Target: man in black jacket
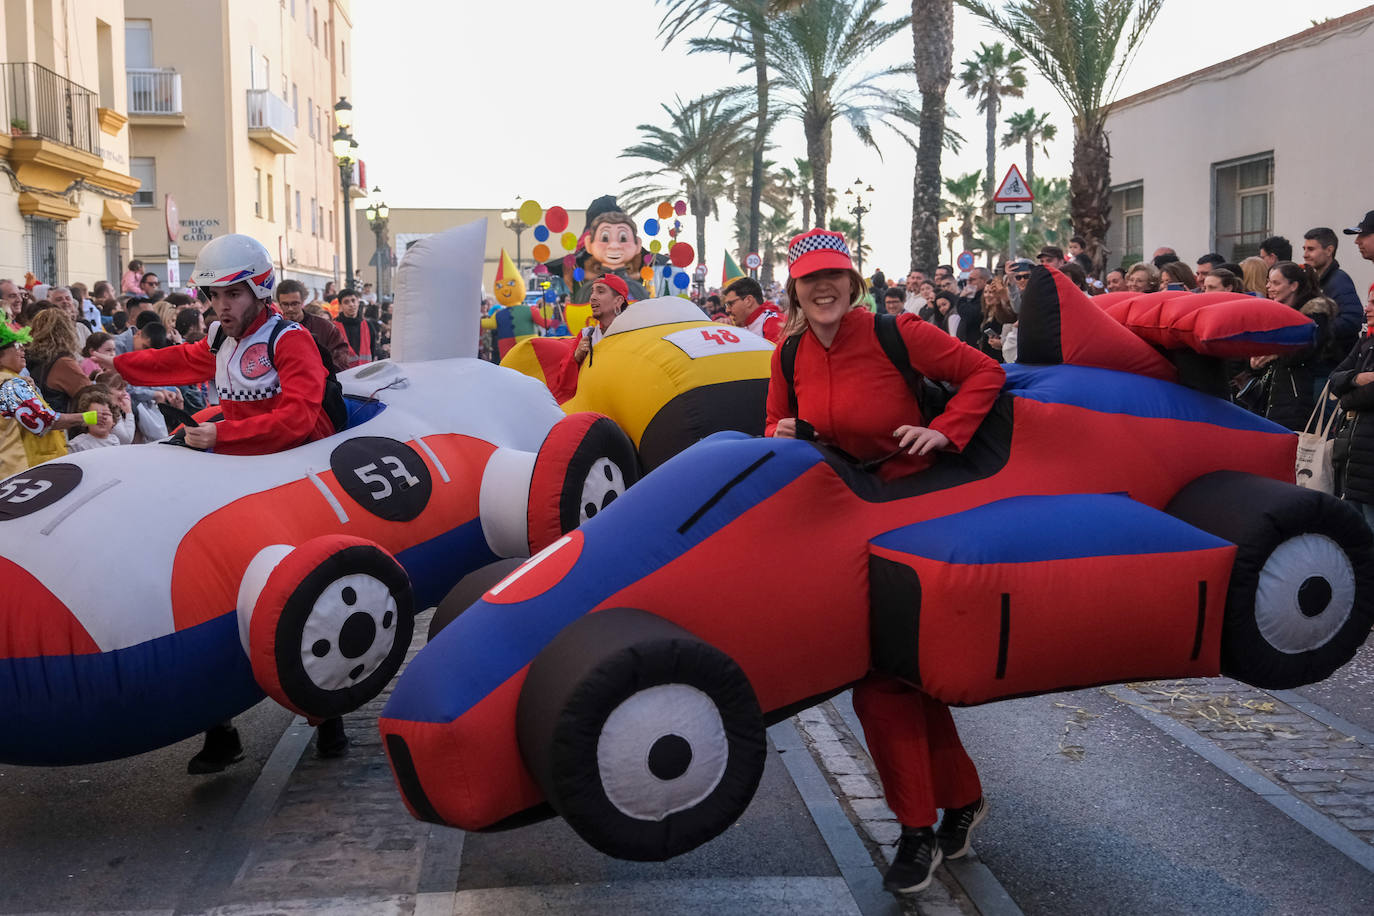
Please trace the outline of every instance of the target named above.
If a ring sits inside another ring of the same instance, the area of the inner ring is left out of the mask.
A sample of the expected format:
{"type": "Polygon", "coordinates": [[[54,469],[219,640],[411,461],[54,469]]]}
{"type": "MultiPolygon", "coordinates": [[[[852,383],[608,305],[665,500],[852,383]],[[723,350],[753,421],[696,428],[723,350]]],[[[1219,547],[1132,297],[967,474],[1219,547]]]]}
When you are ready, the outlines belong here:
{"type": "MultiPolygon", "coordinates": [[[[1336,475],[1336,495],[1351,502],[1360,509],[1367,523],[1374,529],[1374,337],[1367,333],[1330,376],[1332,392],[1339,398],[1339,408],[1347,413],[1336,439],[1333,458],[1336,475]]],[[[1370,328],[1374,332],[1374,295],[1370,295],[1363,311],[1370,328]]],[[[1374,248],[1374,211],[1366,217],[1367,230],[1364,235],[1374,248]]]]}

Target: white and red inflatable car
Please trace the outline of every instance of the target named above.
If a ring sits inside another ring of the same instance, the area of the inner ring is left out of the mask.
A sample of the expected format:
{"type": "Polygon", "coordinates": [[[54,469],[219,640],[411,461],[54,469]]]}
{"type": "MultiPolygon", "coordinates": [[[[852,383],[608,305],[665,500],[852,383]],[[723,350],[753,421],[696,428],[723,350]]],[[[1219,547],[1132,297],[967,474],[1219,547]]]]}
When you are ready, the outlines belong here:
{"type": "Polygon", "coordinates": [[[638,475],[633,446],[613,421],[593,414],[565,415],[541,383],[473,358],[375,362],[340,375],[352,414],[347,431],[282,453],[250,457],[218,455],[158,444],[92,450],[40,465],[0,483],[0,763],[62,765],[124,757],[180,741],[257,703],[265,693],[312,720],[341,715],[375,697],[397,671],[411,643],[413,608],[433,605],[467,573],[501,558],[527,556],[616,497],[638,475]]]}

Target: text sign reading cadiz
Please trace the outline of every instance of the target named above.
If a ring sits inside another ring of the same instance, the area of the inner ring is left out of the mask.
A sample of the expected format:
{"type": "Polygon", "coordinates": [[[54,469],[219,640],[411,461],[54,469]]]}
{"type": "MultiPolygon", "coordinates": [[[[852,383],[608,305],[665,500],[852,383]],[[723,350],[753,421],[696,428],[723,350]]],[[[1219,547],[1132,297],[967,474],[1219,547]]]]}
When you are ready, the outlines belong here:
{"type": "Polygon", "coordinates": [[[753,333],[740,332],[726,325],[720,325],[714,328],[690,328],[665,335],[663,339],[677,347],[692,359],[723,354],[754,351],[771,351],[774,345],[753,333]]]}
{"type": "Polygon", "coordinates": [[[1029,214],[1033,212],[1033,203],[1029,201],[998,201],[994,203],[995,213],[1000,215],[1007,214],[1029,214]]]}
{"type": "Polygon", "coordinates": [[[1019,170],[1018,166],[1012,164],[993,197],[993,201],[997,203],[1015,201],[1034,201],[1034,196],[1019,170]]]}

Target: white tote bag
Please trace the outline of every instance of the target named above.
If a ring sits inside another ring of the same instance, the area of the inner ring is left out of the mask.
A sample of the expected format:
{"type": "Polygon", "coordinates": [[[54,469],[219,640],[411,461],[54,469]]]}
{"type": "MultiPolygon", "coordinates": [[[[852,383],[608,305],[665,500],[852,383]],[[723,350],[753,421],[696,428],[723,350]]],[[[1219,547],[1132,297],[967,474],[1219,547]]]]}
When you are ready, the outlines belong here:
{"type": "Polygon", "coordinates": [[[1331,434],[1336,418],[1342,414],[1337,405],[1332,404],[1329,418],[1323,422],[1323,413],[1329,402],[1329,392],[1330,384],[1328,380],[1303,432],[1299,436],[1295,466],[1296,483],[1300,486],[1333,494],[1335,489],[1335,476],[1332,457],[1334,444],[1331,434]]]}

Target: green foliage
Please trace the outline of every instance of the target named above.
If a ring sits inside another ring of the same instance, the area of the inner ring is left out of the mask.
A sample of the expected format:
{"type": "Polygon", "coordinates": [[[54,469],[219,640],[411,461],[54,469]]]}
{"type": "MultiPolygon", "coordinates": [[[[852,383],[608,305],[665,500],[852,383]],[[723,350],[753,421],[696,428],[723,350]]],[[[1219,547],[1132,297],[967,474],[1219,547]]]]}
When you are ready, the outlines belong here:
{"type": "Polygon", "coordinates": [[[1021,64],[1025,56],[1019,51],[1014,49],[1009,53],[999,41],[990,45],[980,43],[979,51],[972,58],[961,62],[962,70],[958,77],[961,88],[969,98],[977,100],[979,113],[986,113],[990,107],[997,109],[1002,96],[1021,96],[1026,85],[1025,69],[1021,64]]]}
{"type": "Polygon", "coordinates": [[[955,0],[1009,39],[1067,104],[1080,129],[1104,121],[1126,69],[1165,0],[1008,0],[999,6],[985,0],[955,0]]]}
{"type": "Polygon", "coordinates": [[[625,182],[640,182],[626,190],[620,201],[628,212],[635,212],[668,196],[683,195],[692,203],[695,216],[706,216],[697,208],[709,201],[709,213],[718,212],[717,199],[725,194],[724,167],[749,142],[745,128],[750,116],[741,105],[726,104],[720,97],[705,97],[686,103],[678,98],[673,106],[661,105],[668,118],[668,126],[640,123],[641,142],[625,149],[619,156],[647,160],[657,167],[633,173],[625,178],[625,182]]]}

